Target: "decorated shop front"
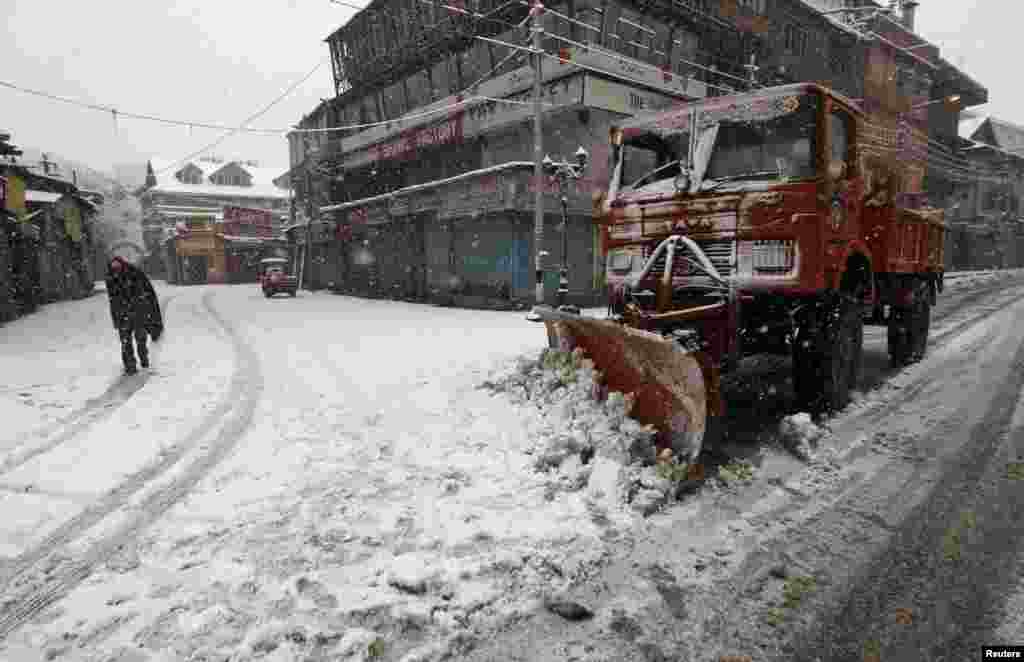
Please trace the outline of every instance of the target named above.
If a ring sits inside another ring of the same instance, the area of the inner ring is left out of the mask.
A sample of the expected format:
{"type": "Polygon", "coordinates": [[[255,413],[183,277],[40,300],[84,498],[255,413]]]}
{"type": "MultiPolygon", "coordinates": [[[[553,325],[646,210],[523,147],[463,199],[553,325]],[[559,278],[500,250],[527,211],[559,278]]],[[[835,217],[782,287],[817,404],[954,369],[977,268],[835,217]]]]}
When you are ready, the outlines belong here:
{"type": "Polygon", "coordinates": [[[191,284],[220,283],[226,282],[226,265],[223,235],[217,232],[213,223],[203,224],[194,221],[187,224],[181,223],[177,226],[174,245],[179,283],[185,285],[191,284]]]}
{"type": "MultiPolygon", "coordinates": [[[[408,299],[427,298],[456,305],[490,307],[525,307],[532,303],[534,243],[532,163],[514,162],[352,203],[325,207],[322,211],[333,216],[337,224],[337,240],[348,263],[341,289],[358,295],[408,299]]],[[[570,247],[570,300],[589,305],[601,294],[595,289],[591,190],[582,182],[568,190],[570,247]]],[[[547,292],[554,297],[561,249],[561,206],[555,185],[546,183],[545,236],[547,292]]]]}

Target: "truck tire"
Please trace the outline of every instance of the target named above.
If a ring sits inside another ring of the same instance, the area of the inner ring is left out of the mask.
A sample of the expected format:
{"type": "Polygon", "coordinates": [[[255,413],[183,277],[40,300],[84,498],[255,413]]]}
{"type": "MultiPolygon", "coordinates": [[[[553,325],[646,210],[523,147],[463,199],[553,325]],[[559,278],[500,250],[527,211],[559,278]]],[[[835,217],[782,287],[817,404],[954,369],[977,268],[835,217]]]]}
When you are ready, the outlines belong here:
{"type": "Polygon", "coordinates": [[[273,293],[271,291],[265,290],[264,289],[264,294],[266,298],[271,298],[273,293]]]}
{"type": "Polygon", "coordinates": [[[857,387],[860,379],[863,350],[863,312],[860,303],[853,297],[841,296],[823,307],[823,322],[816,327],[806,327],[802,329],[795,344],[793,355],[793,380],[798,406],[809,409],[813,412],[836,411],[843,409],[849,404],[851,391],[857,387]]]}
{"type": "Polygon", "coordinates": [[[909,307],[894,308],[888,327],[888,350],[893,367],[901,367],[921,360],[925,355],[930,327],[930,315],[931,307],[926,286],[919,286],[915,292],[914,303],[909,307]]]}

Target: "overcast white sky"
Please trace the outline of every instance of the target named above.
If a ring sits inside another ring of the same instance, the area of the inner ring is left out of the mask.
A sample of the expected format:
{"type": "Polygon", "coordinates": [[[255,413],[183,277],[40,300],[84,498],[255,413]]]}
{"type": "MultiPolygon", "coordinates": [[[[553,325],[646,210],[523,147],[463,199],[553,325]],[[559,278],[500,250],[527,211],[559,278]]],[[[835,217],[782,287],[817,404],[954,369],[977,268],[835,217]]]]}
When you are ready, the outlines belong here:
{"type": "MultiPolygon", "coordinates": [[[[355,12],[326,0],[100,0],[88,3],[77,0],[5,0],[5,30],[0,42],[0,80],[129,111],[229,125],[237,124],[263,106],[321,61],[325,64],[309,81],[253,125],[261,127],[288,127],[333,93],[326,37],[355,12]]],[[[116,135],[112,116],[32,97],[0,87],[0,127],[11,132],[16,145],[49,150],[105,170],[115,163],[146,159],[153,154],[178,159],[214,140],[220,134],[209,130],[179,128],[120,118],[116,135]]],[[[1019,0],[921,0],[917,31],[940,46],[943,55],[989,88],[991,101],[986,111],[1024,125],[1024,98],[1016,52],[1024,6],[1019,0]]],[[[265,164],[287,167],[287,147],[283,138],[235,135],[218,148],[217,155],[258,160],[265,164]]]]}
{"type": "MultiPolygon", "coordinates": [[[[328,46],[322,40],[351,16],[354,10],[321,0],[99,0],[4,0],[5,28],[0,39],[0,80],[129,111],[235,126],[284,91],[322,60],[325,64],[307,83],[253,124],[260,127],[289,127],[333,92],[328,46]]],[[[61,104],[0,88],[0,127],[9,131],[15,144],[49,150],[105,170],[113,163],[149,158],[153,154],[177,159],[215,140],[221,133],[208,130],[179,128],[120,118],[116,135],[112,116],[61,104]]],[[[284,138],[235,135],[217,149],[219,156],[253,159],[287,169],[287,147],[284,138]]]]}

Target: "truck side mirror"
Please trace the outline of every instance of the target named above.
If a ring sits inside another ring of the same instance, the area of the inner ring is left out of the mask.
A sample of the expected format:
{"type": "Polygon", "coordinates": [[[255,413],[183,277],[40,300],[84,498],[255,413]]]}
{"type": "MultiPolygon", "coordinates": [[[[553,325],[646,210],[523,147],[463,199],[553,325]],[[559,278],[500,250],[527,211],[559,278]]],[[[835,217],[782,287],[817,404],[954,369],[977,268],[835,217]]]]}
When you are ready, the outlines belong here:
{"type": "Polygon", "coordinates": [[[830,182],[836,182],[842,179],[846,173],[847,166],[845,162],[840,160],[834,160],[829,163],[827,170],[827,175],[830,182]]]}

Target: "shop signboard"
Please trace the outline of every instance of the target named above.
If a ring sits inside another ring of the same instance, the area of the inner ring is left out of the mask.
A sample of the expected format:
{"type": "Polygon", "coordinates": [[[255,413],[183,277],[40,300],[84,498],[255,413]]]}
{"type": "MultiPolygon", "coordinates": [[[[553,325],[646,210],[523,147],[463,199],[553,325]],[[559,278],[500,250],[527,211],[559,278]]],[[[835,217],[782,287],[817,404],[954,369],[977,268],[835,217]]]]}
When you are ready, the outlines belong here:
{"type": "MultiPolygon", "coordinates": [[[[503,98],[503,102],[489,100],[483,103],[472,106],[466,110],[466,134],[471,137],[496,127],[525,121],[533,116],[533,90],[531,88],[503,98]]],[[[584,98],[584,75],[573,75],[546,82],[542,88],[542,101],[547,111],[557,108],[571,107],[582,103],[584,98]]]]}
{"type": "Polygon", "coordinates": [[[59,203],[62,208],[61,215],[64,221],[65,234],[75,243],[79,243],[83,240],[81,212],[78,205],[72,202],[67,198],[63,198],[59,203]]]}
{"type": "Polygon", "coordinates": [[[635,115],[643,113],[664,110],[683,101],[679,98],[668,94],[642,89],[636,86],[625,84],[588,74],[586,78],[585,95],[588,106],[607,110],[626,115],[635,115]]]}
{"type": "Polygon", "coordinates": [[[413,128],[403,132],[393,139],[372,146],[370,150],[373,160],[377,161],[412,158],[419,149],[435,147],[440,145],[458,143],[463,139],[463,126],[464,112],[459,112],[441,121],[422,127],[413,128]]]}
{"type": "Polygon", "coordinates": [[[26,188],[24,180],[16,176],[12,176],[6,179],[4,202],[5,209],[17,215],[19,219],[23,218],[26,210],[25,192],[26,188]]]}
{"type": "Polygon", "coordinates": [[[268,210],[246,208],[231,206],[224,206],[223,213],[225,234],[232,236],[255,236],[268,237],[273,235],[273,214],[268,210]]]}

